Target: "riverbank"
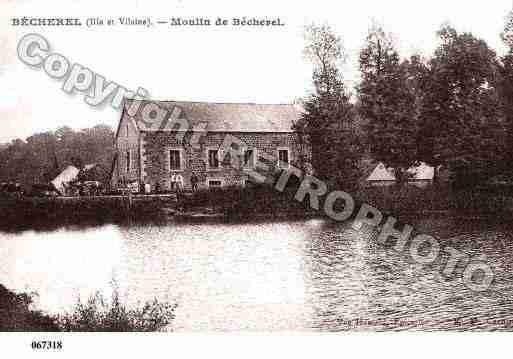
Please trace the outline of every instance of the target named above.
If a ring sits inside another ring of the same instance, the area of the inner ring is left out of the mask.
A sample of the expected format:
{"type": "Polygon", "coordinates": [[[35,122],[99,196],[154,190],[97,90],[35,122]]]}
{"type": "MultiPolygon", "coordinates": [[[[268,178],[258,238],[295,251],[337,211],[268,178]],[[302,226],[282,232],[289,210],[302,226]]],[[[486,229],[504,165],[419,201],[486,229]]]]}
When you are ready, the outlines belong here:
{"type": "MultiPolygon", "coordinates": [[[[463,217],[467,218],[504,217],[510,217],[513,213],[513,194],[511,189],[502,190],[496,187],[492,188],[478,188],[461,190],[457,191],[448,186],[441,185],[422,188],[411,186],[366,187],[350,193],[354,200],[356,209],[352,215],[355,216],[359,207],[364,203],[374,206],[386,215],[408,217],[463,217]]],[[[308,194],[302,203],[295,199],[298,187],[287,187],[282,193],[270,186],[256,186],[251,188],[229,188],[212,191],[201,191],[188,196],[184,196],[180,202],[178,214],[188,218],[209,218],[210,216],[221,215],[229,221],[239,221],[277,218],[282,219],[292,219],[318,217],[324,217],[322,196],[319,200],[321,210],[315,210],[310,207],[310,198],[308,194]]],[[[342,210],[343,200],[334,204],[334,210],[342,210]]]]}
{"type": "Polygon", "coordinates": [[[218,213],[222,214],[227,221],[239,221],[260,219],[267,218],[282,218],[286,219],[303,218],[320,215],[309,207],[308,202],[301,203],[294,199],[296,191],[291,189],[287,188],[282,192],[277,191],[274,187],[266,185],[254,186],[248,188],[230,187],[221,189],[197,191],[188,196],[182,196],[179,201],[179,209],[183,212],[202,212],[218,213]]]}
{"type": "Polygon", "coordinates": [[[17,294],[10,291],[0,284],[0,331],[59,331],[59,328],[54,319],[49,316],[30,308],[32,301],[32,296],[28,294],[17,294]]]}
{"type": "Polygon", "coordinates": [[[159,331],[169,326],[175,317],[174,312],[177,305],[163,304],[156,301],[146,303],[140,308],[130,309],[124,306],[119,299],[119,295],[115,292],[110,302],[98,294],[92,297],[85,303],[78,302],[72,312],[57,316],[50,316],[39,311],[31,308],[34,294],[17,294],[7,289],[0,283],[0,331],[47,332],[128,332],[133,331],[138,332],[159,331]]]}
{"type": "Polygon", "coordinates": [[[361,189],[353,197],[360,203],[367,203],[377,208],[382,212],[395,216],[460,216],[469,217],[510,216],[513,212],[513,194],[511,188],[489,187],[480,187],[456,190],[446,185],[434,185],[424,188],[420,188],[413,186],[399,186],[373,187],[361,189]]]}
{"type": "Polygon", "coordinates": [[[307,205],[298,202],[293,199],[295,192],[287,191],[281,193],[276,191],[271,187],[260,186],[252,188],[241,188],[233,187],[214,190],[205,190],[189,193],[150,195],[80,197],[40,197],[0,198],[0,230],[10,232],[29,230],[44,231],[73,226],[84,227],[111,224],[131,225],[136,224],[166,224],[171,218],[179,220],[197,220],[220,219],[227,221],[240,221],[261,218],[304,218],[315,215],[314,211],[310,210],[307,205]]]}
{"type": "Polygon", "coordinates": [[[7,231],[40,230],[51,230],[69,226],[81,226],[85,227],[112,224],[148,222],[158,222],[164,220],[161,209],[167,206],[175,206],[175,195],[155,195],[153,196],[106,196],[84,197],[38,197],[0,198],[0,217],[2,221],[0,225],[0,230],[7,231]]]}
{"type": "MultiPolygon", "coordinates": [[[[256,186],[247,188],[232,187],[188,193],[153,195],[78,197],[32,198],[0,198],[0,231],[49,230],[73,226],[85,227],[109,224],[131,225],[136,224],[165,224],[171,220],[186,221],[212,221],[241,222],[280,219],[304,219],[324,216],[323,212],[311,209],[309,196],[301,203],[295,199],[297,188],[289,187],[282,192],[276,191],[272,186],[256,186]]],[[[358,189],[353,195],[357,207],[363,203],[371,204],[384,214],[402,218],[443,217],[463,217],[472,218],[493,217],[497,218],[510,217],[513,212],[513,195],[506,191],[494,191],[479,189],[455,191],[446,186],[433,186],[421,189],[413,186],[390,186],[358,189]]]]}

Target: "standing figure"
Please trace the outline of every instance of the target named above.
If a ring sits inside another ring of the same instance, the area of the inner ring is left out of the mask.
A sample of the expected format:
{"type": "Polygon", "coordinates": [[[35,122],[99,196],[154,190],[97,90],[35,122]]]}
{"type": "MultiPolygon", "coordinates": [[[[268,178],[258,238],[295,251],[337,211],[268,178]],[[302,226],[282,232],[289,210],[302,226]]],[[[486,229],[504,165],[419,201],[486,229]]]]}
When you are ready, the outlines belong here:
{"type": "Polygon", "coordinates": [[[194,193],[197,189],[198,185],[198,178],[194,172],[193,172],[190,179],[191,183],[192,190],[194,193]]]}

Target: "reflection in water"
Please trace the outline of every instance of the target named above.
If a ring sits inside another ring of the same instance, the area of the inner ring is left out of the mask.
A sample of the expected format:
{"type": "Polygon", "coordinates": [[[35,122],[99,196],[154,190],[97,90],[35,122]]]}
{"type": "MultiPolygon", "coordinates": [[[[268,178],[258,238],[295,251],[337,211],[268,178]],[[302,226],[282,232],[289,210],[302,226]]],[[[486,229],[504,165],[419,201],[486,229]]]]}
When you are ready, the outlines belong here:
{"type": "Polygon", "coordinates": [[[120,275],[122,256],[122,241],[119,230],[115,227],[109,226],[97,229],[77,232],[61,230],[56,232],[44,233],[28,232],[18,235],[0,235],[0,259],[2,264],[0,268],[0,282],[10,289],[17,291],[36,292],[40,295],[37,302],[39,308],[52,313],[71,309],[80,297],[83,301],[99,290],[108,298],[112,295],[112,280],[120,275]]]}
{"type": "Polygon", "coordinates": [[[39,234],[30,232],[19,235],[0,235],[1,246],[0,259],[9,264],[0,271],[0,282],[17,291],[35,291],[40,294],[39,308],[54,313],[70,310],[79,296],[83,300],[98,290],[108,298],[114,286],[129,305],[135,305],[156,298],[163,302],[175,303],[179,305],[174,326],[177,330],[297,329],[305,326],[305,293],[303,273],[303,246],[308,233],[296,224],[279,223],[273,224],[244,226],[210,225],[175,225],[163,227],[153,226],[125,228],[104,227],[91,231],[67,231],[39,234]]]}
{"type": "Polygon", "coordinates": [[[263,226],[183,225],[164,227],[150,227],[122,230],[129,278],[128,297],[146,300],[156,296],[160,299],[177,302],[179,307],[174,325],[175,329],[204,330],[276,329],[294,329],[302,326],[304,307],[304,280],[302,276],[302,248],[306,235],[289,224],[270,224],[263,226]]]}
{"type": "Polygon", "coordinates": [[[336,228],[328,227],[313,236],[310,248],[312,282],[307,286],[311,295],[310,304],[316,309],[311,326],[324,330],[436,330],[444,329],[461,330],[511,330],[513,326],[513,276],[511,271],[513,259],[513,250],[503,246],[511,240],[511,229],[495,230],[470,223],[451,223],[451,228],[447,228],[447,222],[432,223],[428,227],[438,234],[449,237],[439,237],[443,246],[448,245],[461,250],[472,257],[480,257],[493,267],[495,280],[491,291],[481,294],[470,291],[457,276],[450,278],[442,278],[438,274],[444,266],[439,262],[429,266],[423,266],[413,262],[407,253],[402,255],[384,246],[377,245],[375,234],[358,232],[343,226],[336,228]]]}
{"type": "Polygon", "coordinates": [[[67,230],[45,233],[0,234],[0,283],[15,291],[35,291],[39,293],[38,307],[53,314],[70,310],[79,297],[84,300],[97,291],[109,298],[114,287],[130,306],[156,298],[160,301],[179,304],[173,326],[175,330],[300,330],[489,329],[510,329],[513,318],[513,249],[505,244],[510,243],[512,230],[482,223],[435,221],[418,222],[416,227],[427,230],[442,239],[443,245],[450,245],[472,256],[478,255],[493,267],[496,277],[492,291],[483,295],[472,293],[456,278],[441,280],[437,274],[442,266],[439,262],[427,267],[414,264],[409,257],[377,244],[374,233],[351,230],[349,226],[328,224],[317,219],[304,222],[287,222],[232,225],[222,224],[172,224],[165,226],[100,227],[93,230],[67,230]],[[510,325],[501,324],[500,320],[510,320],[510,325]]]}

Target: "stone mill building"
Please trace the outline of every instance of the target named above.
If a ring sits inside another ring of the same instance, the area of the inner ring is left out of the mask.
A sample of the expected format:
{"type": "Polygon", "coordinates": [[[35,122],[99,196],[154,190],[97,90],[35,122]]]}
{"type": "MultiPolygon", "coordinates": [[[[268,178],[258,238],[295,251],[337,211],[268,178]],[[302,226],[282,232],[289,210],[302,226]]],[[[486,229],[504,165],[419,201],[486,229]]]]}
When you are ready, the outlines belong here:
{"type": "Polygon", "coordinates": [[[174,181],[178,178],[185,189],[191,189],[191,177],[197,184],[198,188],[206,188],[230,186],[246,186],[250,180],[247,171],[255,167],[256,160],[274,158],[279,167],[289,164],[305,168],[305,154],[304,147],[293,129],[293,125],[300,118],[300,108],[291,104],[215,103],[167,101],[145,101],[125,101],[116,135],[116,154],[112,170],[111,185],[115,187],[123,183],[135,183],[165,190],[170,190],[174,181]],[[233,166],[227,157],[223,162],[220,150],[221,145],[227,135],[232,135],[244,142],[245,146],[240,166],[233,166]],[[190,125],[189,130],[185,132],[173,124],[186,123],[190,125]],[[139,109],[131,112],[133,103],[139,109]]]}

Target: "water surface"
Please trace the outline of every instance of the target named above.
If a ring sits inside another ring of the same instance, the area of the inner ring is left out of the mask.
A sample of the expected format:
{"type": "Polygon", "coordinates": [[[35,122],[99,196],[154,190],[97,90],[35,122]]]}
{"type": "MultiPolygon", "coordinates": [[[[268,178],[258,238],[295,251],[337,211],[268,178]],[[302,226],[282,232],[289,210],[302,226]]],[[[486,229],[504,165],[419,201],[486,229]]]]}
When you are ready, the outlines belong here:
{"type": "Polygon", "coordinates": [[[49,232],[25,232],[18,234],[0,234],[0,282],[13,291],[38,292],[37,307],[49,313],[61,313],[71,310],[78,299],[85,300],[97,291],[109,298],[115,287],[129,306],[134,306],[153,299],[178,304],[173,329],[178,331],[215,330],[431,330],[443,329],[464,330],[510,330],[513,326],[513,253],[511,242],[513,231],[511,226],[474,221],[426,219],[415,223],[417,229],[438,236],[443,246],[452,246],[491,265],[496,276],[492,289],[484,293],[471,292],[458,277],[444,278],[439,275],[444,260],[427,266],[417,264],[406,254],[400,254],[376,242],[374,233],[370,231],[354,231],[346,224],[333,224],[318,220],[241,224],[199,224],[171,223],[167,225],[107,226],[88,229],[70,228],[49,232]]]}

